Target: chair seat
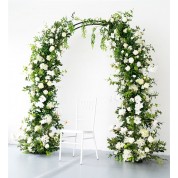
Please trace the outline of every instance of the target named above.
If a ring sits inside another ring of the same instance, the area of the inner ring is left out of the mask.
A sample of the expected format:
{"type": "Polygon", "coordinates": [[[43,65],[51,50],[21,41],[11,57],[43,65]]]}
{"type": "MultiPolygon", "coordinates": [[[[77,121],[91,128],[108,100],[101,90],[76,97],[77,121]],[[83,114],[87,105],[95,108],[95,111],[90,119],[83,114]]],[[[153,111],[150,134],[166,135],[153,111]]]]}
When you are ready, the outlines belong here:
{"type": "Polygon", "coordinates": [[[67,129],[63,129],[59,131],[61,132],[59,133],[80,133],[78,134],[87,133],[93,133],[93,131],[87,130],[73,130],[69,129],[71,130],[67,129]]]}

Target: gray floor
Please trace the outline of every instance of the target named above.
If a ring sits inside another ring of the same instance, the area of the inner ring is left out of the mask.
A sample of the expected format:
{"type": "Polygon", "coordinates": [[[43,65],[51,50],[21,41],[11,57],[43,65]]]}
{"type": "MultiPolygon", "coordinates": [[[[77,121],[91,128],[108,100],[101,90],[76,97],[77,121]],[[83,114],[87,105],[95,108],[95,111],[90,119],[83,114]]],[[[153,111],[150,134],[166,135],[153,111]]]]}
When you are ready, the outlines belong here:
{"type": "Polygon", "coordinates": [[[99,151],[99,160],[96,160],[95,155],[93,151],[84,150],[84,154],[83,165],[79,165],[79,153],[74,157],[72,157],[72,151],[67,149],[64,150],[62,156],[62,161],[58,161],[58,152],[56,152],[50,156],[40,155],[24,154],[20,152],[18,148],[14,145],[9,145],[9,178],[118,178],[163,178],[169,178],[170,170],[169,166],[170,160],[169,162],[169,157],[166,157],[167,161],[165,161],[163,165],[159,165],[153,161],[149,162],[139,163],[123,163],[117,162],[112,158],[108,158],[108,152],[99,151]]]}

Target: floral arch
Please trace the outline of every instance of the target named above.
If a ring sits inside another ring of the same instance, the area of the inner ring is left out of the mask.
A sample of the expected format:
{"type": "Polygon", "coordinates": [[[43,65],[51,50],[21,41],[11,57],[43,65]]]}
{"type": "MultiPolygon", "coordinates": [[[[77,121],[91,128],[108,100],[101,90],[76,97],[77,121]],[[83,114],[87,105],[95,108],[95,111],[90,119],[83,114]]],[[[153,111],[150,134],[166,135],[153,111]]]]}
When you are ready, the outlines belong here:
{"type": "Polygon", "coordinates": [[[26,152],[37,154],[48,154],[59,149],[59,130],[64,127],[60,122],[60,116],[55,112],[58,104],[56,100],[57,89],[55,84],[60,81],[64,71],[61,70],[62,63],[59,61],[64,49],[68,49],[68,39],[74,34],[75,30],[81,28],[83,37],[86,37],[86,26],[93,26],[91,38],[91,45],[94,46],[96,34],[95,33],[96,29],[100,29],[101,39],[100,46],[102,50],[107,50],[109,42],[115,61],[112,65],[116,72],[109,80],[110,84],[117,85],[117,93],[122,97],[122,103],[116,110],[118,124],[113,126],[112,130],[116,135],[112,138],[108,138],[108,148],[114,151],[112,155],[118,160],[122,161],[137,162],[150,159],[159,159],[159,157],[154,155],[155,152],[161,152],[165,151],[165,142],[158,139],[156,137],[162,123],[157,121],[157,117],[162,113],[157,108],[157,104],[152,102],[152,98],[157,96],[157,93],[153,93],[149,90],[155,83],[154,79],[149,76],[149,71],[154,67],[150,53],[153,48],[151,45],[146,45],[143,39],[143,32],[139,27],[133,28],[129,24],[132,19],[132,11],[123,13],[119,12],[112,15],[109,20],[101,19],[81,19],[74,16],[74,13],[71,19],[63,18],[59,21],[55,22],[51,27],[45,27],[41,34],[34,38],[34,44],[31,45],[32,52],[29,65],[24,68],[26,75],[26,80],[30,83],[23,89],[29,93],[31,103],[31,107],[26,118],[22,121],[22,125],[20,129],[21,134],[18,139],[20,149],[26,152]]]}

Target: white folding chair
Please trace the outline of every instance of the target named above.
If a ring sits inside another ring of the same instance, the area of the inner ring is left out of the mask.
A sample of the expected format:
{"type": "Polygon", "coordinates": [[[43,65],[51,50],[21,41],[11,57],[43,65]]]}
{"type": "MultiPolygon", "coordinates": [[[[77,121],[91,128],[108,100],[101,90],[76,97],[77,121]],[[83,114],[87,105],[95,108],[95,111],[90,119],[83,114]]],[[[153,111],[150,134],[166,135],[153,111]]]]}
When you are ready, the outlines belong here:
{"type": "Polygon", "coordinates": [[[98,156],[97,147],[95,137],[94,129],[95,121],[96,109],[97,99],[95,98],[96,99],[79,100],[76,105],[76,114],[75,129],[73,130],[62,129],[60,132],[60,145],[59,156],[59,160],[61,160],[62,144],[73,144],[73,156],[75,156],[75,153],[76,145],[80,145],[80,164],[82,164],[83,150],[83,141],[86,139],[93,139],[95,147],[96,157],[98,159],[99,159],[98,156]],[[73,137],[74,138],[74,142],[66,141],[64,139],[69,137],[73,137]],[[81,134],[81,138],[80,142],[77,142],[77,136],[81,134]],[[66,137],[65,138],[64,134],[74,134],[74,135],[66,137]],[[88,135],[87,137],[85,136],[88,135]]]}

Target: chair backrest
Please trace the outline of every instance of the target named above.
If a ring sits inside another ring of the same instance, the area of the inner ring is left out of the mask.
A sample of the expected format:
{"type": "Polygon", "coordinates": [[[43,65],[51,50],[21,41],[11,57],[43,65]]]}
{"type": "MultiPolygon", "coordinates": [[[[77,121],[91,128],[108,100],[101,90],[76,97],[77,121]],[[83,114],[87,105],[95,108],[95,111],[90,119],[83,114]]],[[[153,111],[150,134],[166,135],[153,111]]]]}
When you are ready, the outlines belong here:
{"type": "Polygon", "coordinates": [[[97,99],[95,98],[81,98],[77,100],[76,109],[76,129],[86,130],[86,131],[88,130],[93,131],[94,129],[95,121],[96,111],[97,99]]]}

